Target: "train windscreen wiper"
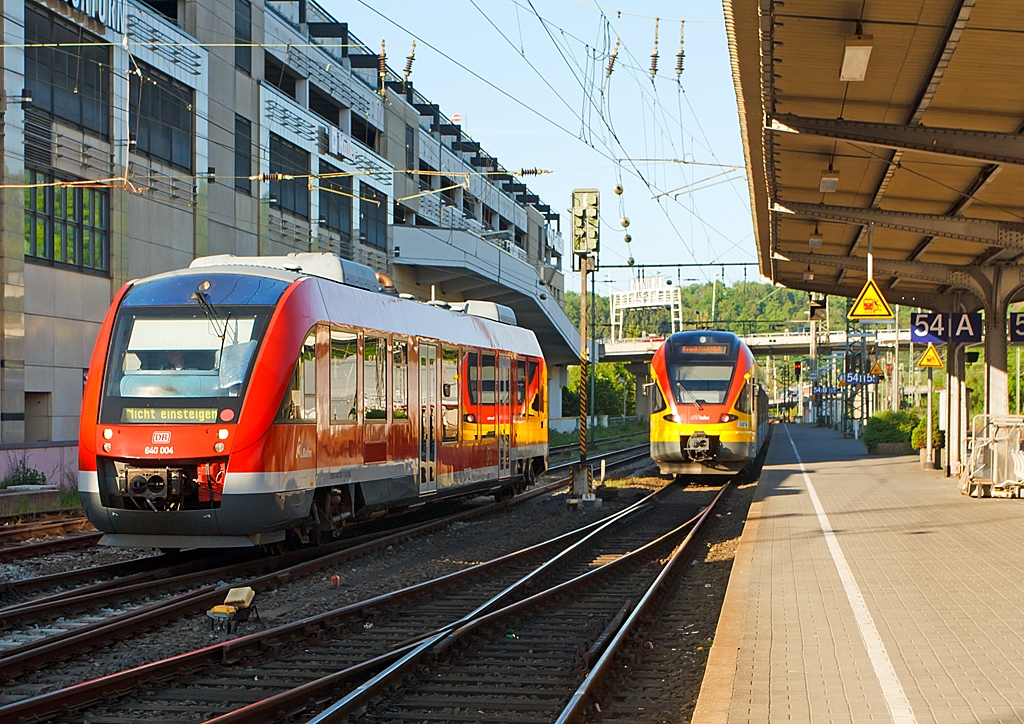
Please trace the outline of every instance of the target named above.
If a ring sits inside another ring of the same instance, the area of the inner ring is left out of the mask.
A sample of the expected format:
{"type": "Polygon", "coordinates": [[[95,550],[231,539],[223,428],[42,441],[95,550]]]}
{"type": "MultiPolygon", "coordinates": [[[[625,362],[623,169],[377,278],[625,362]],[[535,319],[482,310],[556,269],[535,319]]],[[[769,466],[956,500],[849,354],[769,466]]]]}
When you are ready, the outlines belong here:
{"type": "Polygon", "coordinates": [[[698,409],[698,410],[702,410],[703,408],[697,398],[686,388],[681,384],[678,380],[676,383],[678,389],[687,394],[698,409]]]}

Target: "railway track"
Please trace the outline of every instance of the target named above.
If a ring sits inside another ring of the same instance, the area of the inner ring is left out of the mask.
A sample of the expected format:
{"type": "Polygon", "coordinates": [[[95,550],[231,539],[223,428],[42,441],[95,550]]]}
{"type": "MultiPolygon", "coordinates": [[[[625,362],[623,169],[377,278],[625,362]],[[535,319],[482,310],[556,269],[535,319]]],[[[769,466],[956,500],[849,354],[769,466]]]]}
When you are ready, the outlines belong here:
{"type": "MultiPolygon", "coordinates": [[[[247,585],[258,591],[278,586],[356,557],[460,521],[495,512],[507,506],[563,488],[569,481],[563,480],[538,486],[513,500],[495,503],[392,531],[383,536],[377,533],[341,541],[316,549],[302,549],[271,559],[252,560],[251,554],[238,560],[238,553],[228,553],[226,564],[211,569],[210,562],[197,556],[163,568],[159,566],[161,556],[108,567],[124,576],[117,580],[101,580],[86,587],[21,602],[0,609],[0,681],[10,681],[26,671],[42,667],[86,649],[109,644],[143,629],[164,625],[171,620],[205,610],[221,602],[230,587],[247,585]],[[214,583],[228,579],[236,582],[227,585],[214,583]],[[152,598],[163,591],[167,594],[154,602],[152,598]],[[252,578],[254,571],[263,574],[252,578]]],[[[646,445],[613,452],[613,464],[626,464],[646,456],[646,445]]],[[[556,472],[566,465],[551,468],[556,472]]]]}
{"type": "MultiPolygon", "coordinates": [[[[613,561],[624,559],[647,542],[679,526],[680,520],[694,513],[709,500],[687,500],[683,504],[664,501],[672,492],[658,492],[612,516],[536,546],[437,579],[298,622],[1,708],[0,715],[14,721],[18,716],[39,720],[64,707],[77,708],[123,696],[116,704],[103,703],[88,710],[89,721],[128,722],[159,715],[161,721],[187,721],[196,717],[220,716],[215,722],[270,721],[284,712],[304,712],[310,699],[328,701],[338,688],[347,689],[437,637],[473,624],[489,613],[559,587],[613,561]]],[[[81,712],[75,712],[67,720],[81,721],[81,712]]]]}

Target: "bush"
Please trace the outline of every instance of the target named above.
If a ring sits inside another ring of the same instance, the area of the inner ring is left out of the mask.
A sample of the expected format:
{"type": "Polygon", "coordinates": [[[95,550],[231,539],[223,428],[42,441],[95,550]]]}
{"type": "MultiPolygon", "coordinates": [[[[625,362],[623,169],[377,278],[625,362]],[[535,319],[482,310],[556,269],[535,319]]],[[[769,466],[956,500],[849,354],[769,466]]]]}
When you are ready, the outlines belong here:
{"type": "Polygon", "coordinates": [[[863,442],[869,449],[883,443],[898,443],[911,441],[912,432],[917,426],[919,421],[916,415],[908,411],[900,410],[898,411],[883,411],[873,416],[868,420],[863,437],[863,442]]]}
{"type": "MultiPolygon", "coordinates": [[[[925,416],[920,421],[913,431],[911,441],[912,447],[917,450],[924,449],[927,441],[927,417],[925,416]]],[[[939,430],[938,417],[938,407],[936,404],[933,408],[932,443],[933,449],[944,447],[945,443],[944,432],[939,430]]]]}
{"type": "Polygon", "coordinates": [[[0,482],[0,489],[22,485],[45,485],[46,481],[46,474],[28,466],[24,458],[9,460],[10,464],[7,474],[0,482]]]}

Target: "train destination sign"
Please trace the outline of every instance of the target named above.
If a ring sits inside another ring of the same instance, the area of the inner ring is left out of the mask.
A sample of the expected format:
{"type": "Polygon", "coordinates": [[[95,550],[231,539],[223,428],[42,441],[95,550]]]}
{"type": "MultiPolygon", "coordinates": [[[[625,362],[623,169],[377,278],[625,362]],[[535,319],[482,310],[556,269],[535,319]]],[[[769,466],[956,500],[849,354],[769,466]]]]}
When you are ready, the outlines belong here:
{"type": "Polygon", "coordinates": [[[818,395],[836,395],[840,393],[842,388],[838,386],[814,386],[812,389],[813,394],[818,395]]]}
{"type": "Polygon", "coordinates": [[[959,313],[915,313],[911,315],[911,342],[924,344],[967,343],[977,343],[982,341],[983,322],[981,312],[959,313]]]}
{"type": "Polygon", "coordinates": [[[122,412],[121,421],[132,423],[198,423],[203,424],[215,422],[217,418],[217,408],[124,408],[122,412]]]}

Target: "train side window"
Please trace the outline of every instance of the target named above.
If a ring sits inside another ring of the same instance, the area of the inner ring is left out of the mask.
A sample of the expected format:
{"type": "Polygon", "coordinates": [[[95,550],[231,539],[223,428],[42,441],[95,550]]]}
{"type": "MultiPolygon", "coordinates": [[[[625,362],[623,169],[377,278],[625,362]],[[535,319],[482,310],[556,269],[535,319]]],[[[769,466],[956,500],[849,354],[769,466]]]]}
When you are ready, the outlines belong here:
{"type": "Polygon", "coordinates": [[[539,363],[530,360],[527,365],[527,392],[530,403],[528,407],[528,416],[538,416],[542,410],[542,405],[539,374],[539,363]]]}
{"type": "Polygon", "coordinates": [[[357,421],[358,338],[357,333],[331,329],[330,336],[330,421],[333,424],[357,421]]]}
{"type": "Polygon", "coordinates": [[[364,422],[382,422],[386,420],[387,410],[387,342],[386,338],[365,335],[363,348],[364,352],[363,389],[363,400],[364,422]]]}
{"type": "Polygon", "coordinates": [[[459,352],[457,348],[443,347],[442,352],[442,378],[443,442],[452,442],[458,440],[459,423],[459,388],[458,379],[459,352]]]}
{"type": "Polygon", "coordinates": [[[284,423],[305,422],[316,422],[316,339],[315,330],[310,330],[301,347],[298,358],[275,421],[284,423]]]}
{"type": "Polygon", "coordinates": [[[480,379],[480,410],[481,438],[496,438],[495,428],[496,422],[496,356],[492,354],[482,354],[481,358],[480,379]]]}
{"type": "Polygon", "coordinates": [[[516,380],[515,384],[516,394],[515,400],[516,410],[516,415],[522,417],[526,415],[525,403],[527,398],[526,389],[527,391],[526,360],[518,360],[516,363],[516,380]]]}
{"type": "Polygon", "coordinates": [[[478,418],[480,413],[479,399],[479,371],[478,364],[479,354],[474,351],[466,351],[463,356],[462,370],[465,389],[462,398],[462,442],[478,440],[479,436],[478,418]]]}
{"type": "Polygon", "coordinates": [[[409,389],[409,344],[406,339],[394,338],[392,345],[392,368],[393,380],[392,391],[393,421],[408,421],[409,389]]]}
{"type": "Polygon", "coordinates": [[[751,388],[752,386],[749,381],[745,381],[735,404],[735,409],[739,412],[746,414],[750,414],[752,410],[751,388]]]}
{"type": "Polygon", "coordinates": [[[659,385],[657,381],[654,381],[644,386],[646,393],[651,395],[651,410],[652,414],[664,411],[667,407],[664,395],[662,393],[659,385]]]}

